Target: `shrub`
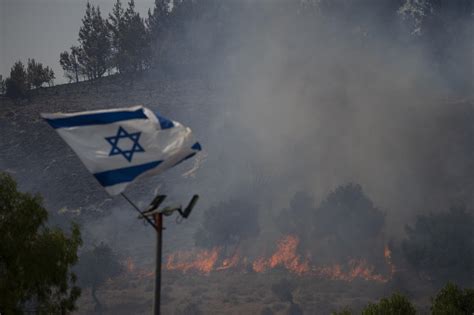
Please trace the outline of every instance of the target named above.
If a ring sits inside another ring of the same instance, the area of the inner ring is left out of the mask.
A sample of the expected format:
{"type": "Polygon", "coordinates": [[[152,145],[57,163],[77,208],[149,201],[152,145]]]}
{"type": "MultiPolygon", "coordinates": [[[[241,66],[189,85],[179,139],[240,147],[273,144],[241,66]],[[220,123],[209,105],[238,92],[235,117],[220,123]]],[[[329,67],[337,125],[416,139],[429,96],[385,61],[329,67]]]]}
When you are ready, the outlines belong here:
{"type": "Polygon", "coordinates": [[[384,213],[374,205],[370,198],[366,195],[360,185],[350,183],[338,187],[327,196],[321,203],[312,217],[312,241],[315,245],[320,247],[315,249],[315,253],[321,260],[328,260],[324,263],[331,263],[345,261],[352,258],[359,259],[369,259],[376,267],[384,264],[382,255],[384,246],[382,234],[385,220],[384,213]],[[325,241],[317,243],[322,240],[325,241]]]}
{"type": "Polygon", "coordinates": [[[409,264],[413,267],[420,273],[424,273],[437,282],[454,281],[458,283],[471,282],[474,271],[474,216],[463,208],[451,208],[448,212],[418,216],[415,223],[414,227],[406,227],[408,237],[402,242],[402,250],[409,264]]]}
{"type": "Polygon", "coordinates": [[[455,315],[474,314],[474,289],[465,289],[463,290],[454,284],[449,283],[440,291],[432,302],[431,311],[433,315],[455,315]]]}
{"type": "Polygon", "coordinates": [[[108,245],[101,243],[101,244],[81,254],[79,258],[79,263],[77,267],[77,271],[79,283],[82,287],[91,287],[91,296],[95,303],[96,310],[100,310],[101,304],[96,295],[97,289],[109,278],[119,275],[123,270],[122,266],[119,261],[117,256],[108,245]]]}
{"type": "Polygon", "coordinates": [[[196,233],[196,246],[207,247],[236,245],[242,240],[254,237],[259,234],[260,228],[258,222],[258,217],[257,206],[249,202],[238,200],[231,201],[222,203],[217,206],[209,208],[204,214],[203,222],[201,227],[196,233]]]}
{"type": "Polygon", "coordinates": [[[405,297],[399,294],[395,293],[391,297],[387,298],[382,298],[379,303],[372,304],[372,302],[364,308],[361,313],[363,315],[412,315],[416,314],[416,310],[409,300],[405,297]]]}
{"type": "Polygon", "coordinates": [[[352,313],[350,309],[346,307],[342,309],[343,310],[333,312],[331,315],[352,315],[352,313]]]}

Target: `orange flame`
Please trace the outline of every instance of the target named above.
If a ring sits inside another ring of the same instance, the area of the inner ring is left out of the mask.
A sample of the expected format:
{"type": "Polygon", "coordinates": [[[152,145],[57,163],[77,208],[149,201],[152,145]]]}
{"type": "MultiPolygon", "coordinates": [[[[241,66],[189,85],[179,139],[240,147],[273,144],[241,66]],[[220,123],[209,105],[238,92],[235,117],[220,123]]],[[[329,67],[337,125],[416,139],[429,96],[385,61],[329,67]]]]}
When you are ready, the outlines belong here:
{"type": "Polygon", "coordinates": [[[216,270],[224,270],[232,268],[234,268],[239,264],[240,260],[240,256],[238,251],[235,251],[235,252],[232,257],[224,259],[222,263],[222,266],[216,268],[216,270]]]}
{"type": "Polygon", "coordinates": [[[131,257],[127,257],[126,262],[125,260],[125,265],[127,270],[129,273],[133,273],[135,269],[135,265],[131,257]]]}
{"type": "MultiPolygon", "coordinates": [[[[297,254],[297,250],[299,243],[298,237],[293,235],[286,235],[277,242],[277,248],[273,254],[268,258],[260,257],[250,263],[252,270],[258,273],[277,268],[284,268],[290,272],[299,275],[308,275],[335,280],[352,281],[358,278],[370,281],[383,282],[389,281],[395,271],[395,267],[391,261],[391,252],[387,245],[384,249],[385,261],[390,268],[390,272],[389,276],[385,276],[375,273],[374,267],[369,265],[366,260],[350,260],[346,265],[337,264],[326,266],[312,266],[307,258],[303,258],[297,254]]],[[[222,252],[221,248],[216,247],[210,250],[188,251],[182,251],[176,252],[168,256],[166,265],[166,269],[185,272],[192,270],[200,273],[207,274],[213,271],[220,271],[230,269],[234,269],[240,266],[244,266],[249,264],[247,257],[241,257],[237,249],[231,257],[220,260],[220,258],[222,252]]]]}
{"type": "Polygon", "coordinates": [[[309,263],[306,259],[302,263],[300,258],[296,253],[297,247],[299,243],[299,239],[295,236],[289,235],[284,237],[278,242],[278,246],[276,252],[267,260],[260,258],[255,261],[252,266],[254,271],[258,272],[262,272],[270,268],[274,268],[280,266],[284,267],[288,270],[297,274],[302,274],[306,273],[310,270],[309,263]]]}
{"type": "Polygon", "coordinates": [[[390,268],[390,279],[396,271],[396,268],[392,261],[391,253],[392,253],[388,245],[385,245],[384,250],[384,257],[387,264],[390,268]]]}
{"type": "Polygon", "coordinates": [[[219,255],[219,250],[216,248],[212,248],[214,249],[200,251],[195,254],[191,252],[180,251],[169,256],[165,267],[169,270],[180,270],[186,272],[189,270],[195,270],[207,274],[211,272],[218,259],[219,255]]]}
{"type": "Polygon", "coordinates": [[[124,263],[126,269],[128,273],[133,274],[134,274],[140,278],[149,278],[154,276],[154,271],[152,271],[136,267],[135,263],[131,257],[127,257],[124,263]]]}

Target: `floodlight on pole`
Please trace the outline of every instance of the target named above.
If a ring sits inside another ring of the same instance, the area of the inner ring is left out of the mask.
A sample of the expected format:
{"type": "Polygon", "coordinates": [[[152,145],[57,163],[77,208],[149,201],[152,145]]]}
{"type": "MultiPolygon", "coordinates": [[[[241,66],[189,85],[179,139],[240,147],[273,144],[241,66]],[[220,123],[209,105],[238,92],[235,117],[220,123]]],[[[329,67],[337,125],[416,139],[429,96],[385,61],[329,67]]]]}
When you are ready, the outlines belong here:
{"type": "Polygon", "coordinates": [[[122,196],[140,213],[139,218],[143,218],[153,226],[156,231],[157,238],[156,247],[155,283],[154,292],[153,315],[160,315],[161,293],[161,275],[162,253],[162,241],[163,221],[163,216],[169,216],[177,211],[181,217],[185,219],[188,218],[191,212],[199,199],[199,195],[194,195],[184,210],[181,205],[177,206],[170,206],[159,209],[160,206],[166,198],[166,195],[157,195],[143,213],[126,195],[122,193],[122,196]]]}

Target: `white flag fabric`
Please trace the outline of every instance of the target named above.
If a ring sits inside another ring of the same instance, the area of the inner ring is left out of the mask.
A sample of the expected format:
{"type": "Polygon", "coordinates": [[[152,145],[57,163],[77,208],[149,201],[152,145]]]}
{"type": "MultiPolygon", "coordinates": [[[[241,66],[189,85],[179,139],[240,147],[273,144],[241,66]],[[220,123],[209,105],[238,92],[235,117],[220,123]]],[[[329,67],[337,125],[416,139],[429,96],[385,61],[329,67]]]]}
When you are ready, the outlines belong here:
{"type": "Polygon", "coordinates": [[[177,122],[165,118],[142,106],[134,107],[71,113],[40,114],[58,133],[63,139],[74,151],[89,170],[110,195],[116,195],[124,191],[128,185],[140,177],[158,174],[195,155],[201,148],[200,144],[195,141],[190,128],[184,126],[177,122]]]}

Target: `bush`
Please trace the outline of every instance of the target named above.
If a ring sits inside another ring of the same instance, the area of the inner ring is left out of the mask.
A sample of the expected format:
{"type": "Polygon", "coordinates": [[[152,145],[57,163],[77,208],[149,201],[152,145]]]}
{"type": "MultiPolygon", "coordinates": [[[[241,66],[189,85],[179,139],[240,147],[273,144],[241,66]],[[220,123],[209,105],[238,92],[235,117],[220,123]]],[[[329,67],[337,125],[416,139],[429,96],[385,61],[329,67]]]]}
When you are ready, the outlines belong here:
{"type": "Polygon", "coordinates": [[[416,310],[409,300],[405,297],[399,294],[395,293],[391,297],[387,298],[382,298],[379,303],[373,304],[371,303],[364,308],[361,313],[363,315],[412,315],[416,314],[416,310]]]}
{"type": "Polygon", "coordinates": [[[77,267],[78,280],[81,287],[91,287],[91,296],[95,303],[96,310],[100,310],[101,304],[96,295],[96,290],[108,279],[118,275],[124,270],[117,256],[108,245],[101,243],[101,244],[88,251],[81,254],[79,259],[79,263],[77,267]]]}
{"type": "Polygon", "coordinates": [[[349,183],[338,187],[326,197],[321,204],[316,213],[315,223],[318,228],[314,230],[317,235],[322,235],[335,234],[340,238],[349,242],[370,239],[377,237],[380,233],[384,224],[384,215],[373,203],[358,184],[349,183]]]}
{"type": "Polygon", "coordinates": [[[312,217],[312,233],[311,241],[315,244],[312,246],[321,246],[314,249],[314,253],[319,259],[326,260],[321,263],[331,263],[345,261],[352,259],[369,259],[376,267],[384,265],[383,256],[382,254],[384,246],[382,234],[385,220],[384,213],[374,205],[370,199],[364,192],[360,185],[350,183],[338,187],[327,196],[321,203],[312,217]]]}
{"type": "Polygon", "coordinates": [[[462,283],[471,284],[474,271],[474,216],[463,208],[451,208],[449,212],[418,216],[414,227],[406,227],[408,237],[402,242],[402,250],[409,264],[417,270],[420,274],[425,273],[431,279],[437,282],[454,281],[458,283],[462,283]]]}
{"type": "Polygon", "coordinates": [[[455,315],[474,314],[474,289],[465,289],[463,290],[454,284],[448,283],[437,295],[433,301],[431,307],[431,311],[433,315],[455,315]]]}
{"type": "Polygon", "coordinates": [[[352,315],[352,311],[348,308],[346,307],[342,309],[343,310],[333,312],[331,315],[352,315]]]}
{"type": "Polygon", "coordinates": [[[260,230],[258,222],[258,217],[257,206],[248,202],[239,200],[236,200],[222,203],[217,206],[209,208],[204,214],[203,223],[201,227],[196,233],[196,245],[203,247],[225,246],[224,247],[238,244],[242,240],[257,236],[260,230]]]}
{"type": "Polygon", "coordinates": [[[307,219],[315,216],[316,210],[313,198],[305,192],[297,192],[290,201],[289,208],[282,210],[276,219],[276,223],[281,233],[298,235],[301,241],[301,246],[304,248],[311,243],[311,238],[310,236],[312,228],[312,221],[307,219]]]}

